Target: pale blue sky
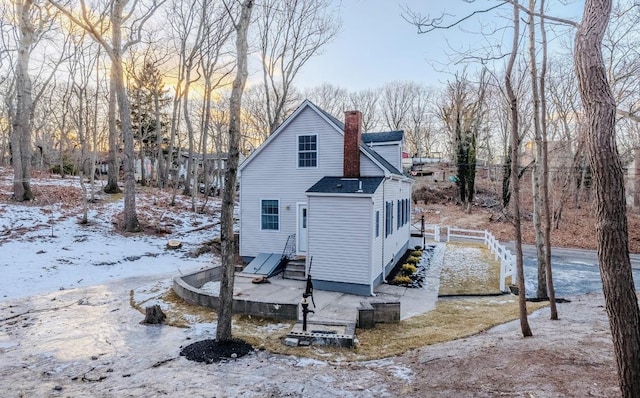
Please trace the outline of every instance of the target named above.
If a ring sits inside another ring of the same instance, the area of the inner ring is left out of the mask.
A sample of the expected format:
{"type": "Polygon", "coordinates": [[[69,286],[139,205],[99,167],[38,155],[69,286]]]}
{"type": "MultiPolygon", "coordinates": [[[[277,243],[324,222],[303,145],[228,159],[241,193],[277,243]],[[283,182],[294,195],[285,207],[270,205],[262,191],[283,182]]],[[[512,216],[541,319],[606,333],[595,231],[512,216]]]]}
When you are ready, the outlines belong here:
{"type": "MultiPolygon", "coordinates": [[[[461,50],[487,47],[503,40],[510,40],[511,30],[502,28],[508,26],[512,8],[505,6],[498,10],[472,17],[458,27],[447,30],[440,30],[420,35],[416,33],[416,28],[402,19],[403,7],[436,17],[444,12],[454,15],[450,19],[456,19],[472,11],[498,4],[496,0],[478,0],[472,3],[462,0],[334,0],[343,21],[343,28],[334,41],[324,47],[322,54],[311,59],[301,71],[296,83],[301,88],[313,87],[326,82],[351,90],[380,87],[385,83],[396,80],[409,80],[435,86],[442,85],[456,68],[449,60],[452,49],[461,50]],[[487,39],[481,36],[481,32],[495,32],[487,39]]],[[[568,5],[563,5],[557,0],[546,0],[554,14],[578,20],[583,2],[578,0],[570,1],[568,5]]]]}

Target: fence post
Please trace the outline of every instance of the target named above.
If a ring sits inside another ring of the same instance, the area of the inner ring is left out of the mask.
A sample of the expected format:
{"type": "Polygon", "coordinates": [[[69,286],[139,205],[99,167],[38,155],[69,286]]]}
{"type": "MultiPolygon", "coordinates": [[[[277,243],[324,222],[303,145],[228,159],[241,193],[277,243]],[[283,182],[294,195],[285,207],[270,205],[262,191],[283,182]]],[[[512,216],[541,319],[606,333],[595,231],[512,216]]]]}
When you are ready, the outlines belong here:
{"type": "Polygon", "coordinates": [[[500,291],[504,292],[506,289],[505,283],[506,273],[506,267],[505,260],[501,258],[500,267],[500,291]]]}

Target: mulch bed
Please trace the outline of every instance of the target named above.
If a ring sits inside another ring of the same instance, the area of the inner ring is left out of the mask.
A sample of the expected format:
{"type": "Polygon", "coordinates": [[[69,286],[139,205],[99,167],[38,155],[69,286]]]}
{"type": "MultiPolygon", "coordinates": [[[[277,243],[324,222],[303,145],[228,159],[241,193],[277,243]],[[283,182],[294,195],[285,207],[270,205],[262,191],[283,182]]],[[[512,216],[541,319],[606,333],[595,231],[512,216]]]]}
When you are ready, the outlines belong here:
{"type": "Polygon", "coordinates": [[[193,343],[183,348],[180,352],[180,356],[184,356],[189,360],[207,363],[207,364],[214,363],[229,359],[236,359],[244,356],[254,351],[253,347],[249,344],[239,339],[235,339],[225,342],[219,342],[212,339],[208,339],[193,343]]]}

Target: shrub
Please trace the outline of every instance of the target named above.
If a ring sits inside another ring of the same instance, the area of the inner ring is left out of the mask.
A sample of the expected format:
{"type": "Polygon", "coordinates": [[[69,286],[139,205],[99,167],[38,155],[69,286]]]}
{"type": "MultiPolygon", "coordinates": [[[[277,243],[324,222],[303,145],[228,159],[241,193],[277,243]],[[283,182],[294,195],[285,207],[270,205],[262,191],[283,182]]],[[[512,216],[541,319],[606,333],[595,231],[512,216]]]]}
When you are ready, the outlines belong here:
{"type": "Polygon", "coordinates": [[[422,246],[421,245],[417,245],[413,248],[417,251],[422,250],[422,246]]]}
{"type": "Polygon", "coordinates": [[[419,263],[420,259],[419,258],[414,256],[410,256],[407,260],[406,262],[411,264],[415,264],[419,263]]]}
{"type": "Polygon", "coordinates": [[[394,277],[393,282],[395,284],[407,284],[412,283],[411,277],[402,275],[398,275],[394,277]]]}
{"type": "Polygon", "coordinates": [[[412,252],[411,255],[412,256],[420,258],[422,256],[423,252],[420,250],[416,250],[412,252]]]}
{"type": "Polygon", "coordinates": [[[402,271],[404,275],[409,275],[414,274],[417,270],[416,266],[415,265],[406,263],[402,265],[402,271]]]}
{"type": "MultiPolygon", "coordinates": [[[[65,162],[63,168],[65,174],[70,175],[77,175],[78,171],[74,164],[72,163],[67,162],[65,158],[65,162]]],[[[61,172],[61,168],[59,164],[58,164],[56,165],[55,165],[50,168],[50,172],[56,174],[62,174],[61,172]]]]}

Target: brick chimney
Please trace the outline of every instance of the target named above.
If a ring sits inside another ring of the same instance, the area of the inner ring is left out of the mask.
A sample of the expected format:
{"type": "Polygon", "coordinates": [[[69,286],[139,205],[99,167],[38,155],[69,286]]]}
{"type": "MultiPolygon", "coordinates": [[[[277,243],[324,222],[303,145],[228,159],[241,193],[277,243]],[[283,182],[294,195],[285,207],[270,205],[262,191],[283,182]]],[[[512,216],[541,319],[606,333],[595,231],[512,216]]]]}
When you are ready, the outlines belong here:
{"type": "Polygon", "coordinates": [[[344,151],[343,176],[349,178],[360,178],[360,154],[359,145],[361,141],[362,130],[361,126],[362,116],[360,111],[345,111],[344,144],[344,151]]]}

